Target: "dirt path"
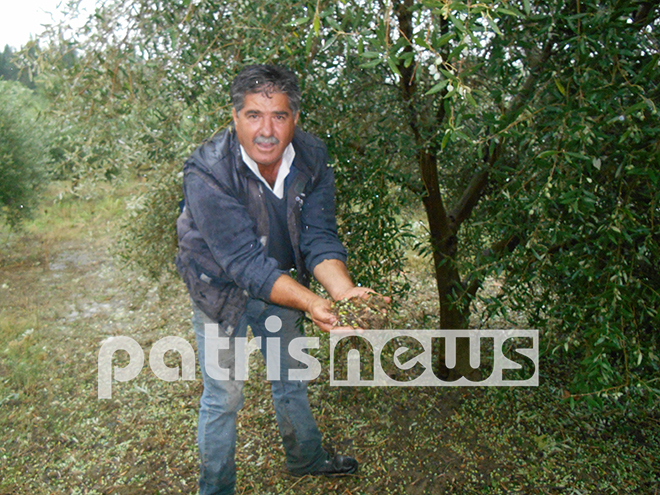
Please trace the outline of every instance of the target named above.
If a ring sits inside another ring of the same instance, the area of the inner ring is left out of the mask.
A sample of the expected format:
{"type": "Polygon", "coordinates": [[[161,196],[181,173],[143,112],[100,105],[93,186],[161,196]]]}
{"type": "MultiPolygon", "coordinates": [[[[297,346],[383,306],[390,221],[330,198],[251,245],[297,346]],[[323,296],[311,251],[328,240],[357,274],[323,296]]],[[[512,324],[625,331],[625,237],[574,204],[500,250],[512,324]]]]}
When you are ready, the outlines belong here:
{"type": "MultiPolygon", "coordinates": [[[[134,493],[179,492],[195,480],[196,450],[181,447],[194,443],[194,411],[199,390],[195,383],[164,388],[144,372],[132,383],[116,384],[116,393],[112,401],[98,401],[97,396],[97,357],[101,343],[110,336],[125,335],[137,340],[145,350],[164,333],[185,336],[190,326],[183,302],[172,297],[169,305],[161,305],[154,289],[134,279],[135,275],[121,270],[111,252],[116,222],[101,215],[91,218],[90,224],[66,226],[59,230],[18,235],[4,232],[0,236],[0,468],[0,494],[129,493],[135,485],[134,493]],[[177,403],[170,420],[176,421],[176,438],[166,438],[163,428],[169,421],[159,424],[158,416],[165,413],[159,404],[163,399],[177,403]],[[149,456],[143,452],[155,441],[159,437],[158,445],[171,444],[166,455],[149,456]],[[156,477],[168,456],[172,458],[184,457],[173,470],[156,477]],[[152,403],[149,411],[141,411],[145,402],[152,403]],[[112,489],[118,483],[124,488],[112,489]]],[[[127,362],[124,355],[114,361],[122,366],[127,362]]]]}

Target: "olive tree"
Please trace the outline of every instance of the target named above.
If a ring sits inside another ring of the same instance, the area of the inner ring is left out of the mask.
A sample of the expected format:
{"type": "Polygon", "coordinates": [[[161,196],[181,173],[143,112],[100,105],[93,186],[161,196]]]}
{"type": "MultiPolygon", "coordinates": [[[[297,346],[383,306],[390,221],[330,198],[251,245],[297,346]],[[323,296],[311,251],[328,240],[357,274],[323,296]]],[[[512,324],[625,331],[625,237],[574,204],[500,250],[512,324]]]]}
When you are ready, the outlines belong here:
{"type": "Polygon", "coordinates": [[[487,276],[503,279],[506,305],[501,298],[489,299],[489,311],[517,309],[529,315],[529,324],[545,330],[543,341],[553,353],[563,349],[583,365],[574,383],[575,391],[618,390],[633,382],[655,392],[656,386],[648,377],[658,369],[657,326],[659,232],[655,220],[658,204],[658,72],[658,2],[546,2],[536,6],[527,1],[470,3],[402,0],[393,2],[373,17],[362,37],[364,68],[387,70],[384,82],[397,86],[399,106],[406,114],[397,124],[409,137],[410,157],[423,184],[418,193],[427,213],[444,328],[462,328],[467,324],[471,304],[487,276]]]}
{"type": "MultiPolygon", "coordinates": [[[[53,62],[63,45],[44,53],[42,66],[59,67],[43,74],[65,119],[88,130],[84,145],[73,140],[69,148],[84,172],[120,166],[149,176],[150,190],[138,201],[125,238],[125,254],[159,276],[173,259],[181,161],[195,144],[230,124],[229,82],[245,63],[284,63],[300,75],[304,100],[301,124],[327,141],[337,179],[338,209],[343,236],[355,256],[351,267],[359,280],[387,289],[401,269],[401,248],[407,234],[399,209],[402,204],[421,204],[427,216],[428,236],[423,240],[435,269],[442,328],[466,328],[477,297],[487,304],[486,315],[522,311],[529,325],[543,330],[544,349],[581,361],[574,391],[618,390],[634,383],[655,392],[655,382],[646,378],[657,369],[659,278],[657,274],[659,233],[655,216],[658,205],[658,2],[554,1],[535,4],[526,0],[473,2],[425,0],[268,1],[144,1],[107,3],[89,21],[84,36],[67,41],[80,55],[71,68],[53,62]],[[480,289],[489,277],[503,283],[503,295],[488,298],[480,289]]],[[[466,359],[460,360],[461,375],[467,370],[466,359]]]]}

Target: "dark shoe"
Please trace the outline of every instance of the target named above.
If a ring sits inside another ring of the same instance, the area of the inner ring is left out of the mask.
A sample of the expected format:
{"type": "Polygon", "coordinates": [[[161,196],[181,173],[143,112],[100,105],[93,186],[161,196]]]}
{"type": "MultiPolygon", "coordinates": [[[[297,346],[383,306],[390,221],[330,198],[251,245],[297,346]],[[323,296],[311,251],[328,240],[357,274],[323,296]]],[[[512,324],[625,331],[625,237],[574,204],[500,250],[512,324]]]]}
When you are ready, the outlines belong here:
{"type": "Polygon", "coordinates": [[[313,471],[304,473],[292,472],[293,475],[298,476],[306,476],[304,475],[318,476],[322,475],[330,477],[337,477],[352,474],[356,472],[358,468],[358,462],[354,458],[343,455],[337,455],[327,460],[317,469],[313,471]]]}

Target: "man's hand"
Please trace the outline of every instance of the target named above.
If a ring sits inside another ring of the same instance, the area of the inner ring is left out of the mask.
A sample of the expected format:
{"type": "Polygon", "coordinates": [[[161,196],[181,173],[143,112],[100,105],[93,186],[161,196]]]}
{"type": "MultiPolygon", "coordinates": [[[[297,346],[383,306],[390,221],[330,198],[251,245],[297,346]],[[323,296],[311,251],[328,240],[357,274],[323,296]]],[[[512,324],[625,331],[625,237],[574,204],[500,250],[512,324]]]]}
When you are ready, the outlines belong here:
{"type": "MultiPolygon", "coordinates": [[[[339,332],[348,331],[353,332],[354,328],[337,326],[338,318],[332,313],[332,303],[328,300],[321,297],[299,284],[287,275],[281,275],[276,281],[271,291],[270,298],[272,303],[305,311],[309,314],[313,322],[325,332],[339,332]]],[[[343,262],[330,259],[322,262],[315,268],[314,275],[335,301],[356,297],[367,299],[370,294],[377,294],[372,289],[363,287],[356,287],[353,283],[343,262]]],[[[384,295],[385,302],[390,303],[392,299],[384,295]]]]}
{"type": "MultiPolygon", "coordinates": [[[[362,299],[368,299],[371,294],[378,294],[373,290],[369,288],[363,287],[354,287],[350,289],[338,295],[338,296],[335,300],[339,301],[340,300],[350,299],[354,297],[358,297],[362,299]]],[[[381,296],[384,298],[385,302],[389,304],[391,302],[391,298],[387,296],[381,296]]]]}
{"type": "Polygon", "coordinates": [[[345,330],[353,330],[347,327],[336,327],[337,319],[332,312],[332,302],[319,296],[297,282],[287,275],[281,275],[274,284],[270,295],[270,299],[272,303],[281,305],[307,312],[315,324],[325,332],[345,330]]]}
{"type": "MultiPolygon", "coordinates": [[[[370,293],[374,293],[373,289],[362,287],[356,287],[351,278],[345,265],[341,260],[329,259],[318,264],[314,270],[314,276],[321,284],[335,301],[355,297],[365,298],[370,293]]],[[[390,298],[385,296],[387,303],[391,302],[390,298]]]]}
{"type": "Polygon", "coordinates": [[[332,305],[330,301],[319,297],[317,300],[314,300],[307,310],[314,324],[315,324],[324,332],[340,333],[344,332],[351,333],[356,333],[354,328],[346,326],[337,326],[338,320],[332,311],[332,305]]]}
{"type": "Polygon", "coordinates": [[[380,294],[368,288],[354,288],[340,295],[334,305],[333,309],[335,314],[340,321],[337,325],[349,326],[359,333],[366,329],[379,329],[388,328],[387,306],[391,303],[391,298],[380,294]]]}
{"type": "Polygon", "coordinates": [[[336,316],[332,313],[330,301],[319,297],[311,301],[311,302],[307,309],[308,312],[313,322],[322,330],[329,333],[334,327],[337,321],[336,316]]]}
{"type": "MultiPolygon", "coordinates": [[[[370,288],[362,287],[356,287],[352,281],[345,264],[339,260],[329,259],[322,262],[317,265],[314,270],[314,276],[324,287],[334,301],[339,301],[353,298],[368,299],[371,294],[378,294],[370,288]]],[[[357,330],[350,327],[345,327],[333,326],[331,330],[339,333],[345,331],[355,332],[357,330]]],[[[384,301],[388,304],[391,302],[391,298],[386,296],[382,296],[384,301]]],[[[317,323],[323,330],[328,331],[327,328],[322,326],[317,323]]],[[[337,324],[335,317],[335,325],[337,324]]]]}

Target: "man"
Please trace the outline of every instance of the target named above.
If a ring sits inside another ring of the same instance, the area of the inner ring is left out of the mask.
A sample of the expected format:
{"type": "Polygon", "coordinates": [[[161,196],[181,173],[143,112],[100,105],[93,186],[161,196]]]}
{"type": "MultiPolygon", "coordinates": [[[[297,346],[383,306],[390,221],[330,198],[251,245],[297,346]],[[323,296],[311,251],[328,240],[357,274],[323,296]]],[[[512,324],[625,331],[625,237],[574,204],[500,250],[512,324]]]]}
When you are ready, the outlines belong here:
{"type": "Polygon", "coordinates": [[[288,354],[288,343],[302,335],[300,319],[303,311],[324,331],[331,331],[337,322],[331,311],[331,302],[307,289],[311,272],[334,300],[365,296],[371,289],[355,287],[345,266],[346,252],[337,235],[334,204],[334,182],[332,170],[327,166],[327,153],[322,141],[296,128],[299,115],[300,95],[296,75],[277,66],[247,66],[234,80],[231,87],[234,127],[218,135],[195,151],[184,166],[185,208],[178,221],[179,249],[177,267],[188,287],[193,303],[193,320],[204,387],[200,405],[198,439],[201,461],[200,494],[233,494],[236,480],[234,458],[236,435],[236,414],[243,404],[243,382],[236,368],[236,338],[245,336],[248,325],[261,343],[261,351],[268,364],[269,339],[277,338],[280,346],[279,378],[271,380],[274,407],[286,454],[287,470],[296,475],[345,475],[357,471],[358,461],[348,456],[331,456],[321,447],[321,436],[309,407],[306,382],[290,380],[288,371],[304,366],[288,354]],[[217,323],[221,332],[231,336],[227,349],[208,346],[215,337],[205,333],[205,324],[217,323]],[[229,379],[218,379],[220,369],[229,370],[229,379]]]}

